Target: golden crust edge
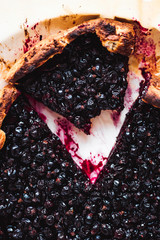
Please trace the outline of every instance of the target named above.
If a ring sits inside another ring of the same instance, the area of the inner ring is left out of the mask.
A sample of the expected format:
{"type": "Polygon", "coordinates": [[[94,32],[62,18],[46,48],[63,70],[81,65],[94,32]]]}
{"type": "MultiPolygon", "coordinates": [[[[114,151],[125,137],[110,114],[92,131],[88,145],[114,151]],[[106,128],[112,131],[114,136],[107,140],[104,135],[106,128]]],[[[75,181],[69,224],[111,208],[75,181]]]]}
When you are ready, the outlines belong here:
{"type": "Polygon", "coordinates": [[[0,151],[2,149],[6,140],[6,136],[5,132],[0,129],[0,151]]]}
{"type": "Polygon", "coordinates": [[[143,101],[154,106],[155,107],[160,108],[160,77],[153,74],[152,77],[151,81],[150,79],[150,84],[146,92],[144,98],[143,96],[143,101]]]}
{"type": "MultiPolygon", "coordinates": [[[[1,128],[3,121],[6,116],[6,115],[8,112],[10,107],[14,101],[15,101],[19,94],[19,91],[17,89],[10,85],[5,86],[4,88],[0,90],[0,128],[1,128]]],[[[5,132],[4,131],[0,129],[0,151],[3,148],[6,138],[5,132]]]]}
{"type": "Polygon", "coordinates": [[[74,40],[79,36],[83,34],[91,32],[97,34],[101,41],[103,46],[107,48],[110,52],[119,53],[123,55],[130,55],[134,50],[135,37],[134,26],[129,23],[120,22],[115,20],[104,18],[97,18],[99,19],[90,20],[72,28],[60,32],[56,34],[52,35],[38,43],[33,47],[18,60],[9,71],[6,76],[5,80],[10,83],[14,83],[18,80],[42,65],[56,54],[60,54],[66,46],[74,40]],[[115,32],[112,31],[115,29],[115,32]]]}

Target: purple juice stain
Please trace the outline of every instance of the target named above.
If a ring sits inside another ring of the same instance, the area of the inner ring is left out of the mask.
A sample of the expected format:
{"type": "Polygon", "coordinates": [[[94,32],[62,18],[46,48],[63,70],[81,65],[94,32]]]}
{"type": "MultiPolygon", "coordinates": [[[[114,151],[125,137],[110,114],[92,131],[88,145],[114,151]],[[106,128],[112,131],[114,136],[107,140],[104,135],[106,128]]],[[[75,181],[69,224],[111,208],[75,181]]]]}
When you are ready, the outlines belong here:
{"type": "Polygon", "coordinates": [[[102,161],[101,163],[100,161],[97,165],[93,164],[90,160],[84,160],[82,164],[82,170],[86,173],[88,177],[90,176],[92,172],[99,170],[100,170],[100,169],[103,165],[102,161]]]}
{"type": "Polygon", "coordinates": [[[135,20],[135,21],[139,27],[139,28],[143,34],[148,35],[150,35],[150,33],[149,29],[142,26],[138,20],[135,20]]]}
{"type": "Polygon", "coordinates": [[[136,21],[138,25],[139,29],[138,33],[136,37],[136,45],[135,43],[136,48],[135,51],[136,55],[140,55],[144,56],[143,61],[143,62],[145,61],[145,57],[155,57],[155,54],[156,46],[152,38],[150,37],[145,37],[151,35],[151,31],[149,29],[142,27],[140,23],[136,21]]]}
{"type": "Polygon", "coordinates": [[[35,23],[33,27],[31,27],[32,31],[33,29],[34,31],[39,23],[37,21],[36,25],[35,23]]]}
{"type": "MultiPolygon", "coordinates": [[[[40,38],[40,34],[36,31],[36,28],[39,23],[35,23],[33,27],[31,27],[31,30],[34,31],[34,35],[32,36],[28,35],[31,33],[26,29],[25,29],[27,33],[27,37],[26,35],[27,38],[25,38],[23,46],[23,52],[25,53],[29,51],[33,46],[41,40],[40,38]]],[[[29,28],[29,25],[26,25],[26,28],[29,28]]]]}
{"type": "MultiPolygon", "coordinates": [[[[89,159],[82,159],[77,153],[79,147],[78,143],[75,142],[71,134],[71,126],[69,122],[65,119],[59,119],[55,121],[58,127],[56,134],[60,137],[61,141],[63,142],[68,152],[71,154],[72,158],[78,160],[80,168],[84,171],[89,178],[92,183],[95,183],[96,180],[100,171],[102,170],[104,164],[102,163],[107,160],[107,158],[102,156],[101,157],[102,159],[97,165],[92,163],[95,161],[95,156],[88,160],[89,159]],[[90,176],[94,173],[94,177],[90,176]],[[62,135],[63,133],[63,137],[62,135]]],[[[98,157],[100,157],[100,154],[98,154],[98,157]]]]}
{"type": "Polygon", "coordinates": [[[42,120],[43,121],[46,123],[47,118],[43,113],[37,112],[39,116],[42,120]]]}
{"type": "Polygon", "coordinates": [[[47,121],[47,117],[42,113],[41,113],[40,109],[36,106],[37,100],[36,100],[29,95],[27,94],[25,94],[25,96],[28,100],[30,103],[32,107],[37,113],[43,122],[44,120],[45,124],[47,121]]]}
{"type": "Polygon", "coordinates": [[[28,51],[32,46],[32,41],[30,37],[26,38],[28,39],[25,39],[23,47],[23,51],[24,53],[28,52],[28,51]]]}
{"type": "Polygon", "coordinates": [[[129,83],[128,84],[128,85],[125,96],[124,101],[124,106],[129,110],[131,107],[133,103],[132,94],[132,92],[133,94],[132,89],[129,83]]]}
{"type": "Polygon", "coordinates": [[[115,127],[117,127],[120,120],[120,112],[116,111],[114,111],[111,113],[111,117],[113,121],[115,127]]]}
{"type": "Polygon", "coordinates": [[[79,146],[73,139],[70,133],[71,127],[66,119],[61,119],[56,121],[58,125],[57,135],[60,137],[61,131],[63,131],[64,137],[64,143],[68,152],[70,152],[70,150],[74,152],[74,154],[78,151],[79,147],[79,146]]]}

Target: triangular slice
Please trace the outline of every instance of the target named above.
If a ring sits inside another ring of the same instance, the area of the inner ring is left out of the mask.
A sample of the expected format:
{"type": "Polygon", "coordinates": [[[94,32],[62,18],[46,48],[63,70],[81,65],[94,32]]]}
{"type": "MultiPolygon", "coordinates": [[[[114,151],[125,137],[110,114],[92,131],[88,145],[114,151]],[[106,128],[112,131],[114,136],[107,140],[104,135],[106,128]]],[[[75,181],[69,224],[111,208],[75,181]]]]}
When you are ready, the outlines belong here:
{"type": "Polygon", "coordinates": [[[127,87],[128,57],[134,50],[135,32],[134,34],[133,25],[112,20],[106,19],[96,19],[50,37],[42,41],[34,47],[27,53],[16,63],[8,74],[7,81],[12,82],[19,80],[19,88],[28,93],[38,100],[42,102],[50,108],[64,116],[76,126],[88,134],[91,127],[91,119],[100,114],[101,110],[107,109],[121,111],[123,107],[125,91],[127,87]],[[41,65],[43,65],[40,69],[34,70],[41,65]],[[43,63],[50,59],[46,64],[43,63]]]}

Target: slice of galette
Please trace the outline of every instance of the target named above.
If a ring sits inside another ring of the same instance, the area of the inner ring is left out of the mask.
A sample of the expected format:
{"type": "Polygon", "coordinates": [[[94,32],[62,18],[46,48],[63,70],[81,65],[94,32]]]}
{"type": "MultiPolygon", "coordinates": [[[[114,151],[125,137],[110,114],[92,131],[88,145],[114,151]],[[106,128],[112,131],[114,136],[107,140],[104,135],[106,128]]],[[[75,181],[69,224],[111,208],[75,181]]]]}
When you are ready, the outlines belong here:
{"type": "Polygon", "coordinates": [[[101,111],[106,109],[115,110],[119,112],[123,109],[124,97],[127,86],[128,57],[134,50],[135,35],[133,26],[130,24],[107,19],[96,19],[84,23],[66,31],[61,32],[42,41],[30,50],[16,63],[8,74],[7,81],[14,83],[18,81],[17,87],[22,91],[27,93],[53,110],[59,113],[65,117],[77,127],[81,129],[88,135],[91,127],[91,119],[99,115],[101,111]]]}

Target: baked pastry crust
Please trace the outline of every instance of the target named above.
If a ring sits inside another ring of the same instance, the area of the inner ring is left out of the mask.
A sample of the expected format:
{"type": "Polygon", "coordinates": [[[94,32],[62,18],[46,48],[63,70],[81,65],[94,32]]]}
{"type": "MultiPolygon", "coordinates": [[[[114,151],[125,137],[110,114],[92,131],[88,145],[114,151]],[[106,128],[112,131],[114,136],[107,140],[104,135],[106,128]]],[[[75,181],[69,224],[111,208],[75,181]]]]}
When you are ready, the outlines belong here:
{"type": "Polygon", "coordinates": [[[110,19],[99,18],[99,19],[92,20],[85,22],[82,24],[74,27],[67,30],[62,31],[56,34],[52,35],[45,39],[41,41],[33,47],[18,60],[13,66],[8,73],[5,80],[10,83],[14,83],[18,80],[23,77],[27,74],[33,71],[55,55],[61,53],[65,47],[79,36],[86,33],[95,33],[99,37],[101,41],[103,46],[107,48],[109,52],[119,53],[123,55],[129,55],[134,52],[135,37],[135,33],[134,28],[132,24],[126,23],[121,22],[110,19]]]}
{"type": "MultiPolygon", "coordinates": [[[[1,129],[2,123],[9,109],[12,104],[16,99],[20,93],[19,92],[17,89],[12,86],[8,85],[6,86],[2,89],[0,91],[0,127],[1,129]]],[[[6,137],[4,131],[3,131],[0,129],[0,148],[1,150],[5,142],[6,137]]]]}
{"type": "Polygon", "coordinates": [[[156,107],[160,108],[160,77],[155,75],[152,75],[152,78],[151,78],[149,87],[143,99],[145,102],[150,104],[156,107]]]}

